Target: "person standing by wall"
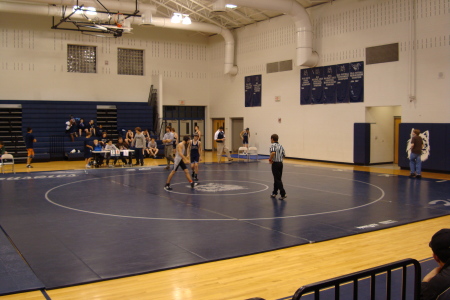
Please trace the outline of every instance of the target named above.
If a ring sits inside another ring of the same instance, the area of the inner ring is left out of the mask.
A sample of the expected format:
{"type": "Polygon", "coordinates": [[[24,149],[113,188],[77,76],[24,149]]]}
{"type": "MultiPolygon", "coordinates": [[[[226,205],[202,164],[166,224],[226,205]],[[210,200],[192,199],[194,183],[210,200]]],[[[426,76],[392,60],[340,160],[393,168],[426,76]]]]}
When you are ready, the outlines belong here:
{"type": "Polygon", "coordinates": [[[411,152],[410,155],[410,178],[414,178],[420,179],[421,177],[421,157],[422,153],[423,141],[421,137],[419,136],[420,132],[420,130],[419,129],[414,129],[412,135],[410,147],[411,152]]]}
{"type": "MultiPolygon", "coordinates": [[[[240,135],[241,138],[243,142],[243,147],[246,147],[248,152],[249,143],[250,133],[249,128],[247,128],[241,132],[240,135]]],[[[246,152],[245,154],[247,154],[246,152]]]]}
{"type": "Polygon", "coordinates": [[[170,162],[174,162],[173,153],[173,143],[174,137],[172,132],[170,126],[166,126],[166,132],[163,137],[162,141],[164,145],[164,151],[165,157],[167,161],[167,165],[165,169],[170,169],[170,162]]]}
{"type": "Polygon", "coordinates": [[[134,138],[132,142],[132,146],[134,146],[135,150],[136,165],[144,166],[144,149],[146,145],[146,142],[144,134],[142,132],[140,127],[136,127],[135,130],[135,134],[134,138]]]}
{"type": "Polygon", "coordinates": [[[34,168],[31,166],[31,162],[35,155],[33,145],[37,141],[32,133],[33,131],[31,127],[27,127],[27,132],[25,136],[25,143],[27,151],[28,158],[27,159],[27,163],[26,167],[29,168],[34,168]]]}
{"type": "Polygon", "coordinates": [[[229,149],[225,146],[225,135],[223,129],[223,127],[219,127],[215,134],[214,139],[216,141],[217,145],[217,159],[218,163],[221,163],[222,155],[223,151],[227,155],[228,161],[232,161],[233,160],[230,155],[229,149]]]}
{"type": "Polygon", "coordinates": [[[283,166],[283,159],[285,156],[285,152],[283,146],[278,143],[279,138],[277,134],[272,134],[271,138],[270,155],[269,162],[272,166],[272,172],[274,179],[274,184],[273,191],[271,195],[272,198],[276,198],[279,190],[280,192],[280,196],[281,196],[280,200],[285,200],[287,197],[283,184],[282,180],[283,166]]]}

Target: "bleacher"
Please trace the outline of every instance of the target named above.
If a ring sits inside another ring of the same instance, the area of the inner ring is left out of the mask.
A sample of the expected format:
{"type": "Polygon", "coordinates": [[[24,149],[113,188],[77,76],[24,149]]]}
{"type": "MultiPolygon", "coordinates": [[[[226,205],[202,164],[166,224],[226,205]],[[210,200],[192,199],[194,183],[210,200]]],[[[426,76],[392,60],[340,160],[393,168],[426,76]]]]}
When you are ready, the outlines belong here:
{"type": "Polygon", "coordinates": [[[64,101],[40,101],[0,100],[0,139],[4,142],[6,150],[15,156],[17,162],[26,162],[26,151],[23,138],[26,133],[27,127],[33,128],[33,134],[37,141],[34,145],[35,156],[34,161],[43,161],[67,159],[71,160],[84,158],[84,137],[78,137],[72,142],[69,134],[65,133],[65,124],[72,115],[75,119],[84,118],[86,125],[91,119],[98,125],[102,125],[107,132],[109,137],[116,141],[121,129],[133,129],[138,126],[153,131],[153,108],[148,106],[147,102],[112,102],[64,101]],[[75,153],[70,152],[75,149],[75,153]]]}

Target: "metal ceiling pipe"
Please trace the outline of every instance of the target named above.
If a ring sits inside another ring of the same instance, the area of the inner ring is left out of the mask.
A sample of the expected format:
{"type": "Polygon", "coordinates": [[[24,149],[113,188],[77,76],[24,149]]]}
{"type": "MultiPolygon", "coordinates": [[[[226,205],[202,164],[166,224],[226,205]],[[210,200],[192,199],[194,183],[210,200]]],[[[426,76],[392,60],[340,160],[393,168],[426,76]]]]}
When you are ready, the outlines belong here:
{"type": "MultiPolygon", "coordinates": [[[[313,36],[312,26],[310,18],[305,8],[295,0],[226,0],[227,4],[231,4],[263,10],[268,10],[281,12],[292,17],[294,21],[296,29],[296,36],[297,42],[296,49],[297,53],[296,62],[297,66],[302,66],[313,67],[317,65],[319,58],[318,54],[314,51],[312,46],[313,36]]],[[[221,0],[217,0],[216,5],[224,2],[221,0]]]]}
{"type": "MultiPolygon", "coordinates": [[[[136,4],[133,2],[116,1],[106,0],[102,0],[101,2],[108,10],[115,11],[122,13],[133,13],[136,9],[136,4]]],[[[22,3],[33,3],[50,4],[64,6],[72,7],[77,5],[77,0],[26,0],[22,3]]],[[[105,11],[105,9],[98,1],[94,0],[82,0],[84,1],[79,1],[79,5],[84,5],[84,7],[94,7],[100,11],[105,11]]],[[[138,3],[137,7],[140,12],[147,11],[151,11],[152,13],[156,13],[156,6],[142,3],[138,3]]],[[[15,1],[15,3],[19,3],[22,1],[15,1]]]]}
{"type": "MultiPolygon", "coordinates": [[[[224,73],[233,76],[237,74],[238,70],[237,66],[234,65],[234,38],[230,31],[228,30],[212,24],[197,22],[193,22],[189,25],[178,23],[172,23],[171,19],[151,17],[151,13],[149,11],[145,17],[133,17],[128,19],[132,24],[143,25],[141,24],[168,28],[194,31],[198,31],[221,35],[225,41],[225,60],[224,73]]],[[[17,13],[47,16],[56,16],[61,17],[63,12],[63,6],[45,5],[38,5],[18,3],[2,2],[0,0],[0,11],[12,13],[17,13]]],[[[72,18],[85,18],[80,15],[73,15],[72,18]]]]}

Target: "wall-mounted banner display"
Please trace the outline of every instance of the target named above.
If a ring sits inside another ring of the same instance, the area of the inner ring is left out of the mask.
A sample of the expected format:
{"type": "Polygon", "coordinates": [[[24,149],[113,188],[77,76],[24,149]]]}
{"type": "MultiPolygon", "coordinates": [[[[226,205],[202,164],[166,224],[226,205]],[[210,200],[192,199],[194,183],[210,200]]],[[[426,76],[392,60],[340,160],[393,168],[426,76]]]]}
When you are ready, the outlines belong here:
{"type": "Polygon", "coordinates": [[[254,75],[252,76],[246,76],[245,79],[245,107],[257,107],[261,106],[261,102],[262,80],[262,75],[254,75]]]}
{"type": "Polygon", "coordinates": [[[325,104],[364,102],[364,62],[355,62],[300,70],[301,77],[300,104],[302,105],[327,103],[325,104]]]}
{"type": "Polygon", "coordinates": [[[349,65],[350,77],[350,102],[363,102],[364,85],[363,77],[364,79],[364,63],[362,62],[356,62],[354,63],[350,63],[349,65]]]}
{"type": "Polygon", "coordinates": [[[323,74],[323,103],[336,103],[336,66],[328,66],[323,68],[324,73],[323,74]]]}
{"type": "Polygon", "coordinates": [[[314,104],[319,104],[324,102],[322,102],[323,92],[323,71],[322,67],[312,68],[312,87],[311,91],[312,95],[312,99],[311,103],[314,104]]]}
{"type": "Polygon", "coordinates": [[[300,91],[301,105],[311,104],[311,69],[302,69],[301,72],[301,89],[300,91]]]}

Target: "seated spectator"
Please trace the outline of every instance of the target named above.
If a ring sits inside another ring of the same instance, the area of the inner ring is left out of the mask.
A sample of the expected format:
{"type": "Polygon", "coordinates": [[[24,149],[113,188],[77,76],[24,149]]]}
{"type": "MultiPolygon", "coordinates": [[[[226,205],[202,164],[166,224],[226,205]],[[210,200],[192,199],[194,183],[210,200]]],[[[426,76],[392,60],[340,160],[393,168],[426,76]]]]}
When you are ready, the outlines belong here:
{"type": "Polygon", "coordinates": [[[94,120],[90,120],[88,124],[88,128],[91,134],[91,136],[95,136],[96,134],[96,126],[94,120]]]}
{"type": "Polygon", "coordinates": [[[80,134],[77,134],[81,137],[83,132],[86,132],[86,135],[89,131],[87,127],[84,123],[84,119],[82,118],[80,118],[80,120],[78,124],[78,133],[80,134]]]}
{"type": "Polygon", "coordinates": [[[145,150],[149,157],[151,157],[156,158],[157,154],[159,151],[158,147],[157,149],[157,144],[154,138],[150,138],[152,139],[148,142],[148,146],[145,150]]]}
{"type": "Polygon", "coordinates": [[[134,138],[134,134],[132,130],[130,129],[129,129],[126,134],[125,141],[127,143],[129,144],[127,145],[131,145],[132,142],[134,138]]]}
{"type": "MultiPolygon", "coordinates": [[[[119,137],[116,146],[119,150],[122,150],[120,154],[120,158],[124,164],[127,164],[127,162],[125,158],[126,156],[123,150],[128,150],[130,147],[128,143],[124,141],[122,137],[119,137]]],[[[128,165],[132,165],[132,157],[131,153],[128,153],[128,165]]]]}
{"type": "Polygon", "coordinates": [[[146,142],[149,142],[151,137],[149,132],[148,129],[145,129],[143,132],[143,134],[146,140],[146,142]]]}
{"type": "Polygon", "coordinates": [[[101,138],[104,131],[102,126],[101,124],[99,125],[95,128],[96,134],[96,136],[100,138],[100,136],[101,138]]]}
{"type": "Polygon", "coordinates": [[[66,128],[65,132],[70,136],[72,142],[74,142],[74,138],[77,136],[76,131],[76,123],[75,119],[71,116],[71,118],[64,124],[66,124],[66,128]]]}
{"type": "Polygon", "coordinates": [[[7,150],[6,152],[3,142],[0,141],[0,159],[3,154],[7,154],[7,150]]]}
{"type": "Polygon", "coordinates": [[[109,140],[107,136],[107,132],[105,131],[103,131],[102,134],[100,142],[103,147],[105,147],[108,141],[109,140]]]}
{"type": "MultiPolygon", "coordinates": [[[[93,153],[93,157],[95,166],[97,167],[103,164],[103,153],[93,153]]],[[[93,148],[95,148],[91,151],[103,151],[103,147],[102,146],[99,142],[98,139],[94,139],[93,144],[93,148]]]]}
{"type": "Polygon", "coordinates": [[[448,294],[441,295],[445,293],[449,293],[450,287],[450,228],[446,229],[442,229],[435,233],[432,237],[429,245],[433,252],[433,259],[437,262],[438,266],[426,275],[423,279],[421,286],[421,300],[448,300],[448,294]]]}
{"type": "Polygon", "coordinates": [[[91,151],[94,149],[93,144],[92,137],[90,132],[89,131],[86,135],[86,138],[84,142],[84,155],[86,166],[87,168],[91,168],[90,163],[92,159],[92,155],[91,151]]]}
{"type": "MultiPolygon", "coordinates": [[[[112,155],[111,152],[113,150],[120,150],[113,144],[112,140],[108,140],[106,144],[105,149],[106,151],[110,151],[110,152],[105,154],[106,158],[106,163],[109,167],[109,161],[112,155]]],[[[114,166],[116,165],[118,158],[119,157],[115,155],[113,156],[114,162],[114,166]]]]}

